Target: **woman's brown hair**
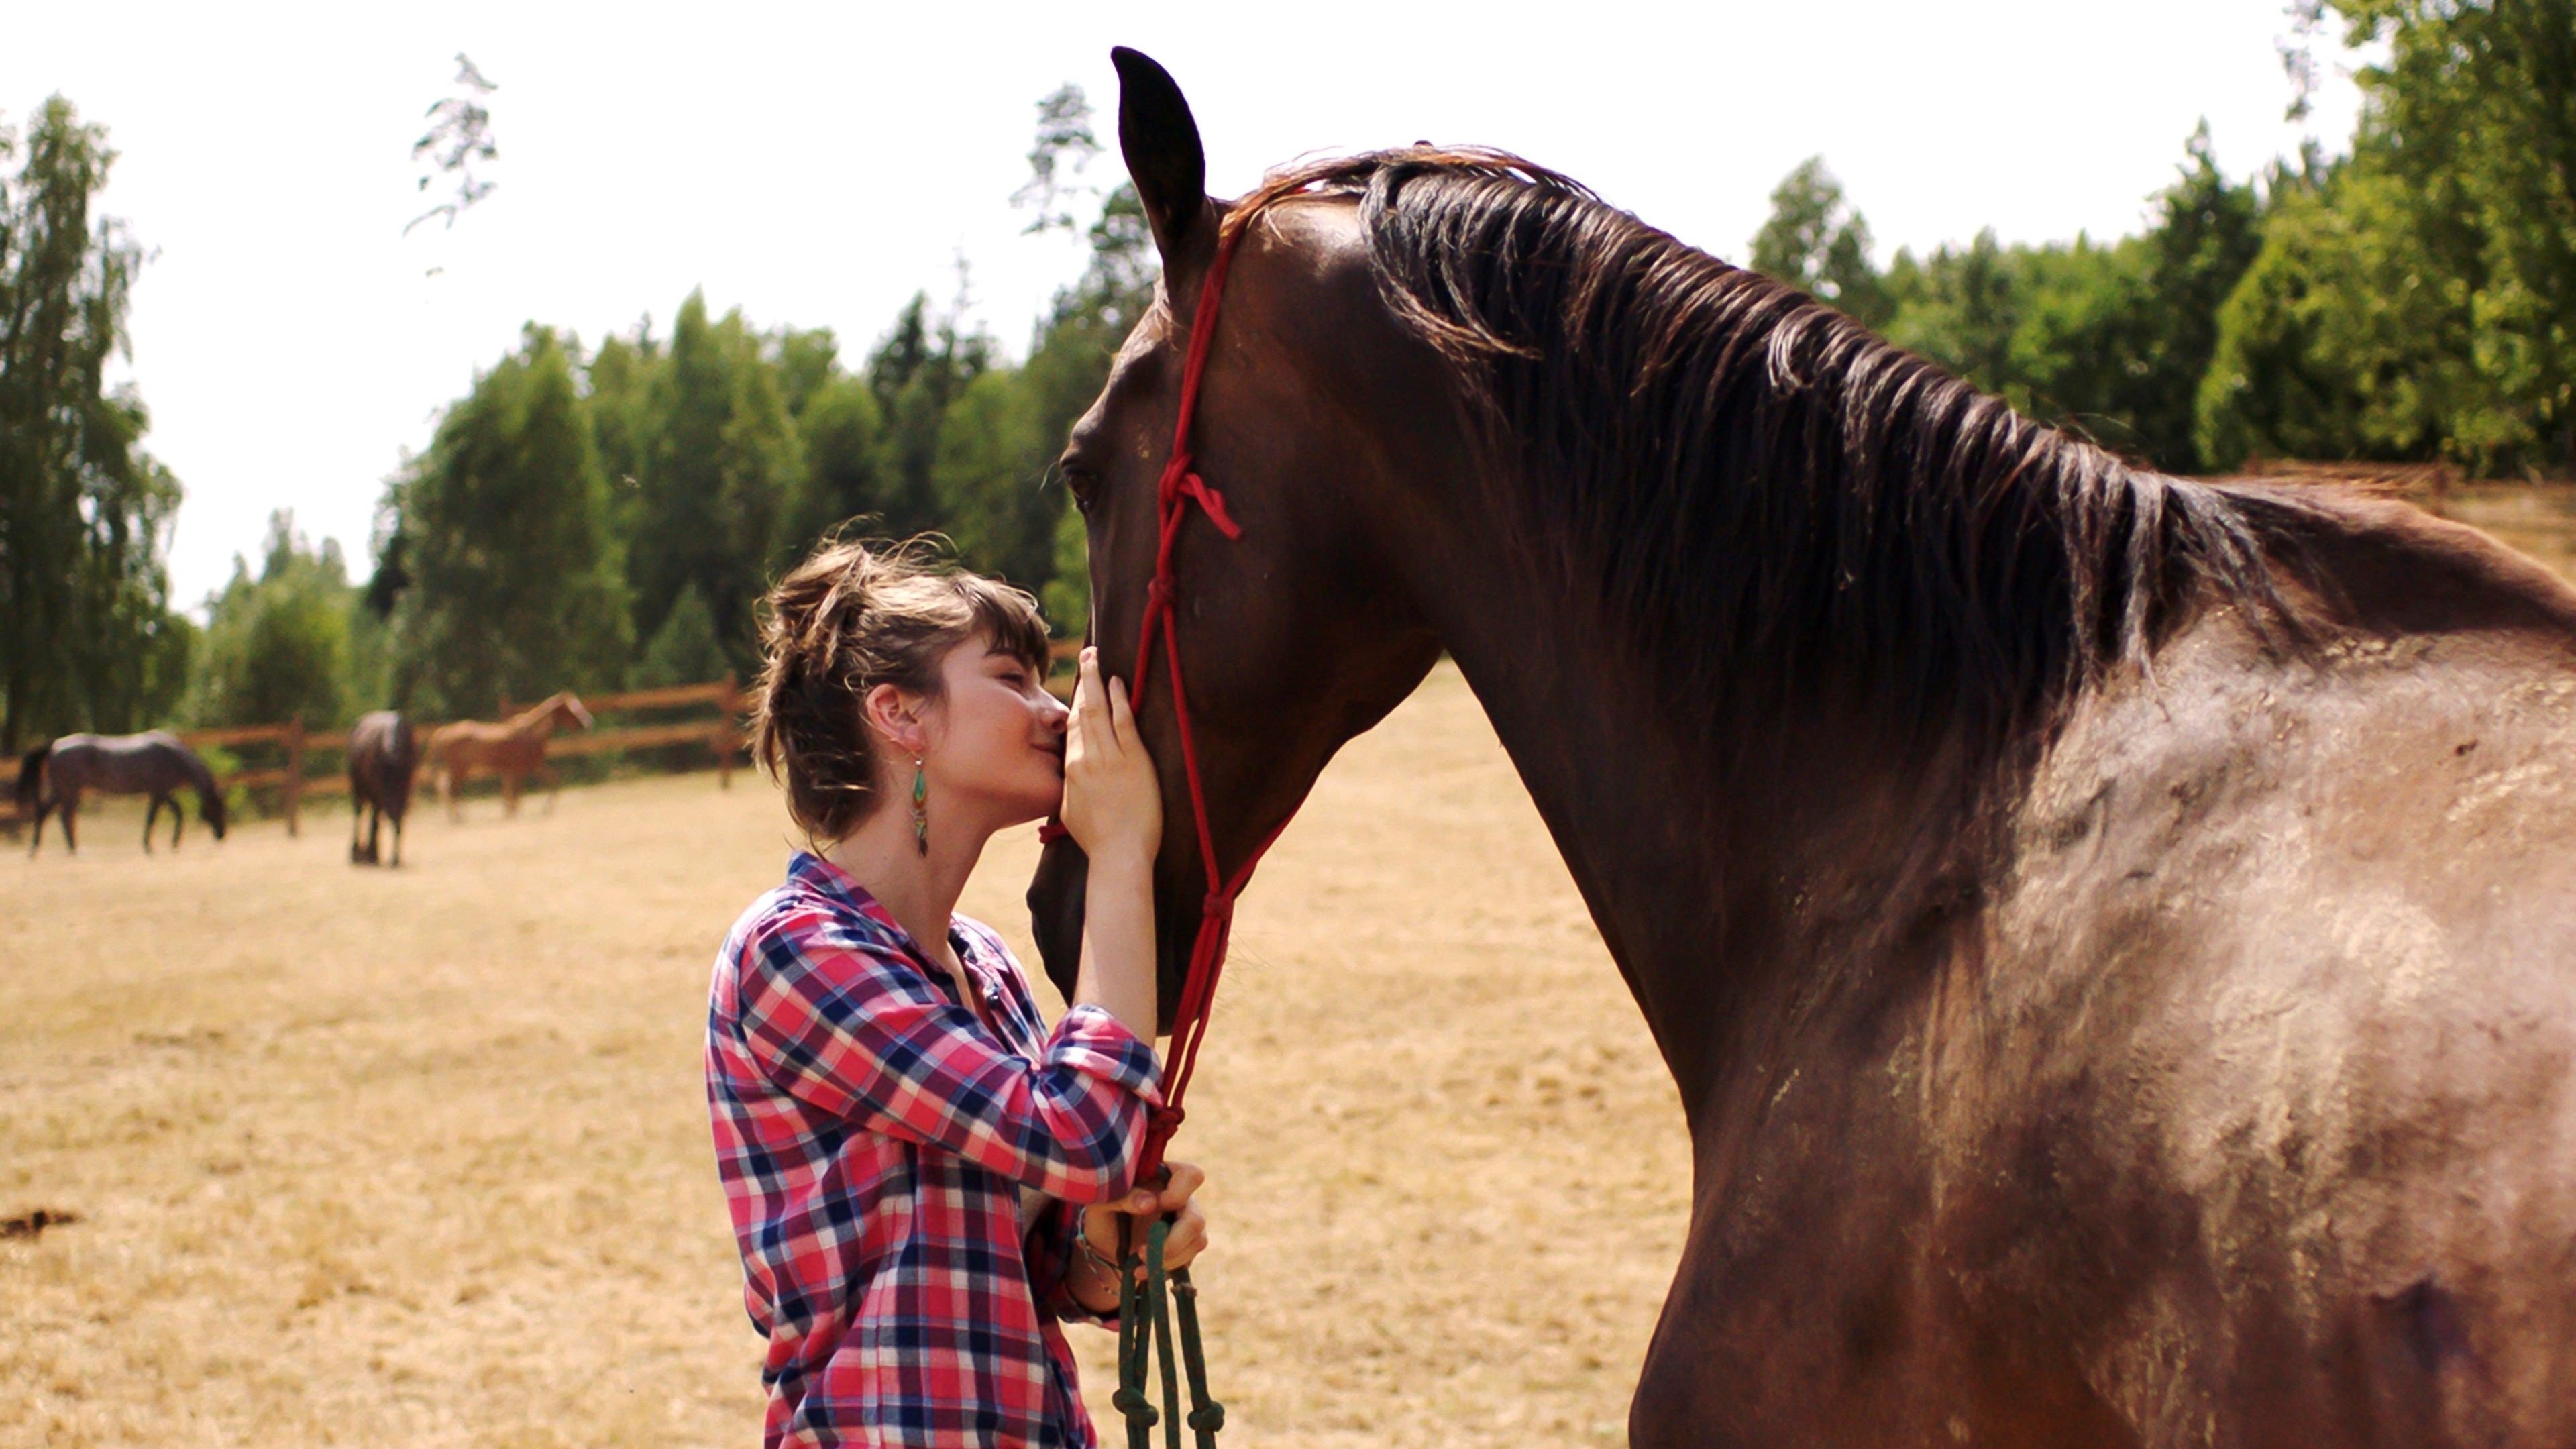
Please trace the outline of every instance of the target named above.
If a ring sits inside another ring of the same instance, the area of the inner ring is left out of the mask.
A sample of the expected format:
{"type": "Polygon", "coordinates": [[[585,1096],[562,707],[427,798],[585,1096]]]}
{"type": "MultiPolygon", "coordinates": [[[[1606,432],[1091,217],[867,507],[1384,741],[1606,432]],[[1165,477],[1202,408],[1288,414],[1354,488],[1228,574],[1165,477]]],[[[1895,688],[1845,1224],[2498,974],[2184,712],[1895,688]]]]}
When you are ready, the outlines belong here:
{"type": "Polygon", "coordinates": [[[877,740],[863,717],[864,696],[878,684],[890,684],[936,699],[940,693],[939,661],[955,646],[979,635],[1043,672],[1048,661],[1048,634],[1035,599],[1024,591],[959,568],[945,558],[936,540],[925,537],[894,545],[828,541],[780,579],[765,598],[760,620],[764,663],[755,694],[751,747],[754,757],[783,787],[791,817],[813,840],[829,842],[849,836],[878,805],[877,740]]]}

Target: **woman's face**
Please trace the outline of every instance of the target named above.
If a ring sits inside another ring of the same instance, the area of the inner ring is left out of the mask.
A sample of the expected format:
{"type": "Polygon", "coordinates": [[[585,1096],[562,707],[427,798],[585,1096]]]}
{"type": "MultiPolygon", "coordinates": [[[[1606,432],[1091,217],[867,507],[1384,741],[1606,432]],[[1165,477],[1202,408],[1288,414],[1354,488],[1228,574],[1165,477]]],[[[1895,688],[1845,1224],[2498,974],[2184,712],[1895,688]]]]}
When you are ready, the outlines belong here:
{"type": "MultiPolygon", "coordinates": [[[[1044,688],[1041,673],[1026,661],[978,635],[952,648],[940,662],[942,693],[924,715],[928,745],[923,762],[935,794],[934,815],[939,808],[989,810],[993,829],[1045,817],[1057,810],[1062,794],[1067,708],[1044,688]]],[[[909,801],[910,773],[900,770],[900,801],[909,801]]]]}

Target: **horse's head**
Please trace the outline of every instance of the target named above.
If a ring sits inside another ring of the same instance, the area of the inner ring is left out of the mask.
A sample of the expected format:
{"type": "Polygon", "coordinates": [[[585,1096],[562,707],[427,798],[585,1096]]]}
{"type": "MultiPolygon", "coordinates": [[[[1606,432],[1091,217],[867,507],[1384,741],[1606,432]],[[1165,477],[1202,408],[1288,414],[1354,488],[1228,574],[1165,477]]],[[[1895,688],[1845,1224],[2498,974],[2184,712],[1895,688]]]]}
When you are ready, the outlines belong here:
{"type": "Polygon", "coordinates": [[[563,691],[554,696],[550,701],[554,723],[559,727],[587,730],[593,726],[593,716],[571,691],[563,691]]]}
{"type": "Polygon", "coordinates": [[[219,788],[200,795],[200,817],[217,841],[224,839],[227,827],[227,815],[223,792],[219,788]]]}
{"type": "MultiPolygon", "coordinates": [[[[1234,217],[1250,226],[1235,248],[1190,442],[1200,471],[1242,533],[1230,540],[1193,503],[1173,549],[1179,661],[1220,870],[1235,871],[1296,809],[1335,750],[1401,702],[1437,658],[1438,643],[1383,540],[1406,538],[1405,513],[1422,494],[1402,485],[1417,463],[1387,420],[1414,411],[1446,421],[1457,415],[1430,350],[1402,330],[1378,296],[1351,202],[1279,197],[1234,217]]],[[[1204,194],[1205,157],[1190,109],[1172,78],[1146,56],[1120,48],[1120,143],[1163,262],[1158,299],[1120,351],[1105,390],[1076,426],[1060,466],[1087,528],[1094,634],[1105,674],[1133,680],[1160,538],[1157,483],[1171,449],[1190,335],[1229,209],[1204,194]]],[[[1165,833],[1156,872],[1163,1023],[1168,1027],[1207,892],[1175,720],[1172,658],[1157,641],[1138,718],[1163,780],[1165,833]]],[[[1078,846],[1061,839],[1048,847],[1029,895],[1035,931],[1051,979],[1069,992],[1080,951],[1084,865],[1078,846]]]]}

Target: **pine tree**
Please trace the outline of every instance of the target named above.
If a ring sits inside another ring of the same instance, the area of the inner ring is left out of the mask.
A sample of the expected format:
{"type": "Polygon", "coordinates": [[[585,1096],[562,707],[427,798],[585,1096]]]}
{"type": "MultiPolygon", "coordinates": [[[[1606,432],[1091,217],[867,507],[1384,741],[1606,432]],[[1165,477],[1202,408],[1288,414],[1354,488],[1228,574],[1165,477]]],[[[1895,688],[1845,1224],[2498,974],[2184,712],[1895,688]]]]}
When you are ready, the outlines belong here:
{"type": "Polygon", "coordinates": [[[396,612],[396,693],[426,713],[485,714],[503,696],[528,701],[563,688],[599,688],[621,679],[632,648],[627,599],[603,481],[566,348],[553,332],[531,326],[518,351],[478,380],[471,394],[447,410],[431,447],[396,488],[412,583],[396,612]]]}

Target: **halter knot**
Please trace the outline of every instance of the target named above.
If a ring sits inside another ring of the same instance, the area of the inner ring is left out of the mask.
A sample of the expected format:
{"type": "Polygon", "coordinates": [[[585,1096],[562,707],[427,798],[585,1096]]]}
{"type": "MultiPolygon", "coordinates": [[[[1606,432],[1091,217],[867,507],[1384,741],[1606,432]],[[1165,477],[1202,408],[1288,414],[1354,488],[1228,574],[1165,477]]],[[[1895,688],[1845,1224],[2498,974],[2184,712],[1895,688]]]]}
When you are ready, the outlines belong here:
{"type": "Polygon", "coordinates": [[[1203,920],[1215,921],[1230,924],[1234,911],[1235,902],[1233,896],[1220,892],[1211,892],[1203,898],[1202,908],[1203,920]]]}
{"type": "Polygon", "coordinates": [[[1242,531],[1228,511],[1221,492],[1208,485],[1196,470],[1183,474],[1178,486],[1180,492],[1196,500],[1213,525],[1229,540],[1241,539],[1242,531]]]}

